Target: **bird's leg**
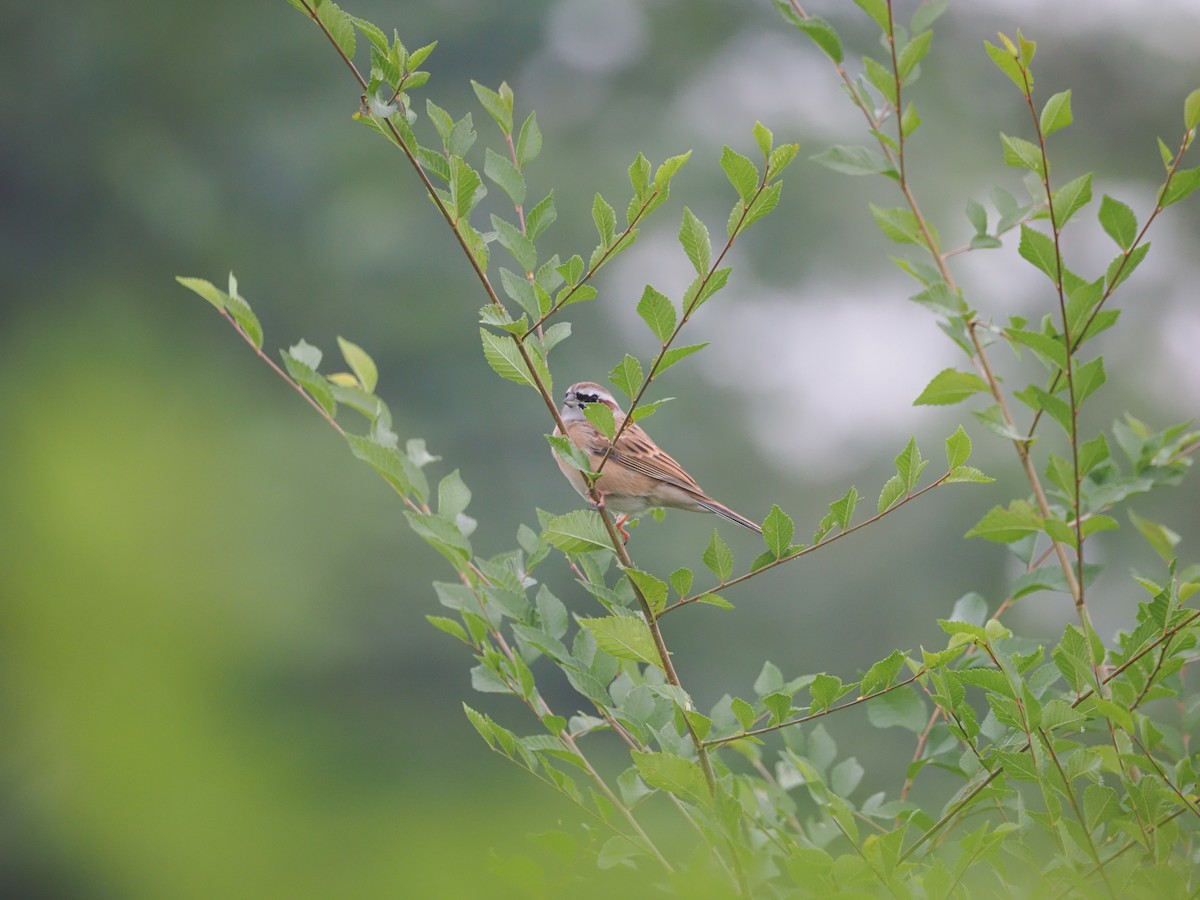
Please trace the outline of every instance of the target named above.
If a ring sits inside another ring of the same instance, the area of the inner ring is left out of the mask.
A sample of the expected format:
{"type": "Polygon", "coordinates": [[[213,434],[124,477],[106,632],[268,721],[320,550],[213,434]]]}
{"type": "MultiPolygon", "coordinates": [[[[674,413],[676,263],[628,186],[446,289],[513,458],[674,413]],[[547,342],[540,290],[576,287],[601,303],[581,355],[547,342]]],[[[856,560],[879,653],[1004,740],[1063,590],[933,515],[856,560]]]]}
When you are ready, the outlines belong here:
{"type": "MultiPolygon", "coordinates": [[[[630,537],[629,532],[623,527],[629,518],[629,514],[622,514],[614,520],[615,526],[623,538],[623,543],[627,544],[630,537]]],[[[597,510],[602,512],[606,509],[604,501],[604,492],[597,490],[596,495],[598,499],[594,504],[597,510]]]]}

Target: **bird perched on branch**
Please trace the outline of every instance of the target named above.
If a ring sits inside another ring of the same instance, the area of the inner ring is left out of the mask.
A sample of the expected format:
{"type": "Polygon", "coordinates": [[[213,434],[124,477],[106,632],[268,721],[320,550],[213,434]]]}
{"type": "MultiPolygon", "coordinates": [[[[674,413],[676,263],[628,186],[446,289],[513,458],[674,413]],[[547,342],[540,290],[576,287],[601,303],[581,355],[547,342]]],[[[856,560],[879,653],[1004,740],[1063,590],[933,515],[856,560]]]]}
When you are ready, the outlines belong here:
{"type": "MultiPolygon", "coordinates": [[[[626,416],[611,394],[596,383],[583,382],[572,385],[566,392],[561,417],[570,441],[587,454],[595,471],[608,454],[595,487],[604,507],[621,515],[616,525],[627,539],[623,524],[629,518],[656,507],[673,508],[717,514],[757,533],[762,533],[759,525],[708,496],[688,473],[669,455],[657,446],[640,426],[632,422],[623,426],[626,416]],[[601,404],[611,409],[618,436],[610,453],[610,440],[583,412],[590,404],[601,404]]],[[[568,481],[584,499],[593,502],[585,475],[555,454],[555,459],[568,481]]]]}

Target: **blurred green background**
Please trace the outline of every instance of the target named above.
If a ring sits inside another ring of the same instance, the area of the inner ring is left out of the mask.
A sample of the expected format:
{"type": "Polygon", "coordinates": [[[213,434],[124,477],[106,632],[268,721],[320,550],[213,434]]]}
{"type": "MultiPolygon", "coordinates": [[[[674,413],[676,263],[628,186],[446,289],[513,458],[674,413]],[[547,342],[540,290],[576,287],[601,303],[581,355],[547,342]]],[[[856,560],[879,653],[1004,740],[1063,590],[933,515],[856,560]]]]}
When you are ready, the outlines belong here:
{"type": "MultiPolygon", "coordinates": [[[[534,395],[493,377],[478,350],[479,287],[397,154],[351,119],[358,93],[322,36],[287,3],[49,3],[0,10],[3,304],[0,313],[0,895],[27,898],[501,896],[489,856],[530,852],[527,835],[576,820],[549,792],[486,750],[459,710],[463,700],[530,731],[513,706],[470,692],[467,655],[423,621],[439,609],[429,582],[449,572],[406,527],[398,500],[205,304],[173,283],[176,273],[222,281],[231,268],[263,322],[270,351],[303,338],[325,349],[331,371],[339,333],[375,355],[401,438],[419,436],[472,486],[478,553],[504,551],[538,506],[560,513],[578,505],[545,449],[546,415],[534,395]]],[[[719,234],[732,198],[717,162],[723,142],[749,154],[755,118],[802,147],[778,211],[735,248],[732,286],[697,320],[695,337],[720,343],[664,378],[658,393],[679,398],[656,417],[651,431],[715,496],[755,518],[780,501],[804,535],[851,482],[872,499],[911,433],[938,463],[942,439],[964,420],[995,486],[940,492],[868,533],[732,595],[737,613],[698,608],[667,622],[679,671],[702,707],[749,688],[765,657],[791,675],[826,669],[848,678],[891,650],[943,642],[933,620],[972,588],[998,604],[1009,565],[1001,549],[959,538],[987,507],[1021,490],[1012,458],[963,412],[911,408],[911,398],[955,355],[894,268],[864,204],[897,205],[889,184],[842,177],[807,160],[831,143],[862,143],[861,126],[825,60],[762,1],[362,2],[347,7],[415,46],[438,39],[426,94],[457,115],[471,109],[484,146],[498,135],[472,96],[467,78],[515,87],[519,115],[536,108],[546,147],[528,174],[535,199],[553,187],[560,215],[543,252],[587,253],[594,243],[589,210],[596,189],[623,209],[628,162],[695,149],[669,204],[633,251],[600,279],[601,300],[570,310],[576,336],[557,351],[556,384],[603,377],[625,350],[651,351],[632,309],[647,281],[677,297],[688,275],[674,236],[684,201],[719,234]]],[[[965,200],[1020,181],[1001,161],[996,132],[1027,133],[1021,100],[981,52],[998,29],[1039,39],[1039,96],[1072,86],[1076,124],[1057,139],[1062,179],[1087,171],[1145,218],[1160,171],[1154,136],[1178,143],[1183,97],[1200,83],[1194,49],[1200,14],[1192,3],[1135,4],[1075,2],[959,4],[943,19],[915,98],[926,124],[913,143],[913,179],[948,243],[966,241],[965,200]]],[[[1105,342],[1111,380],[1085,424],[1101,428],[1126,407],[1158,426],[1193,415],[1200,381],[1196,254],[1200,217],[1195,201],[1165,215],[1149,259],[1122,298],[1127,320],[1105,342]]],[[[1001,316],[1049,311],[1046,283],[1007,248],[960,261],[972,303],[1001,316]]],[[[698,563],[712,520],[675,512],[635,533],[634,558],[658,572],[698,563]]],[[[1154,572],[1154,557],[1125,534],[1095,541],[1113,573],[1093,594],[1102,633],[1111,634],[1138,598],[1119,577],[1130,564],[1154,572]]],[[[842,716],[833,733],[869,768],[864,790],[896,789],[912,745],[864,738],[862,717],[842,716]]],[[[1137,504],[1185,535],[1182,556],[1195,559],[1195,489],[1137,504]]],[[[1015,627],[1052,635],[1069,613],[1062,599],[1037,595],[1012,613],[1015,627]]],[[[809,9],[834,21],[858,55],[878,45],[848,4],[828,0],[809,9]]],[[[1076,236],[1077,267],[1095,271],[1111,253],[1096,225],[1076,236]]],[[[573,610],[595,611],[551,563],[546,576],[573,610]]],[[[750,536],[721,528],[743,565],[758,551],[750,536]]]]}

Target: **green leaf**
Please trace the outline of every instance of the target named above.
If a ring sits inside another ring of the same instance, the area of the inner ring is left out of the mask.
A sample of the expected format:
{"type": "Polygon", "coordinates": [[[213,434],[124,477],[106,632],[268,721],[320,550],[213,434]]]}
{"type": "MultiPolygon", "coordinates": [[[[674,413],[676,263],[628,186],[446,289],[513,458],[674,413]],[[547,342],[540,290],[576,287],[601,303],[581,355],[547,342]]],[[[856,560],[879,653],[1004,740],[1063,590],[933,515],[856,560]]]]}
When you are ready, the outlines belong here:
{"type": "Polygon", "coordinates": [[[919,223],[915,215],[911,210],[903,208],[883,209],[873,204],[869,204],[872,213],[878,225],[885,235],[897,243],[910,243],[924,246],[925,242],[919,223]]]}
{"type": "Polygon", "coordinates": [[[895,174],[895,171],[879,152],[867,147],[836,145],[811,157],[813,161],[844,174],[853,175],[895,174]]]}
{"type": "Polygon", "coordinates": [[[1185,99],[1184,106],[1184,114],[1185,128],[1190,130],[1196,128],[1200,123],[1200,89],[1192,91],[1185,99]]]}
{"type": "Polygon", "coordinates": [[[418,486],[423,486],[425,476],[413,467],[411,461],[393,448],[385,447],[366,437],[347,433],[346,438],[354,455],[370,465],[401,494],[406,496],[413,492],[420,496],[425,492],[414,490],[418,486]]]}
{"type": "Polygon", "coordinates": [[[917,484],[924,469],[928,464],[928,460],[923,459],[914,437],[908,443],[895,460],[898,474],[904,484],[906,493],[910,493],[917,484]]]}
{"type": "Polygon", "coordinates": [[[872,18],[883,33],[888,35],[892,32],[889,9],[885,4],[884,0],[853,0],[857,5],[872,18]]]}
{"type": "Polygon", "coordinates": [[[1118,245],[1122,250],[1129,250],[1137,236],[1138,225],[1136,217],[1130,207],[1106,194],[1102,198],[1098,215],[1100,223],[1106,232],[1118,245]]]}
{"type": "Polygon", "coordinates": [[[353,21],[350,16],[339,7],[331,0],[325,0],[316,7],[317,17],[328,32],[334,43],[346,58],[352,59],[355,53],[356,37],[353,21]]]}
{"type": "Polygon", "coordinates": [[[680,347],[672,347],[663,354],[662,359],[655,374],[660,375],[676,363],[698,351],[703,349],[709,345],[709,341],[697,344],[680,347]]]}
{"type": "Polygon", "coordinates": [[[513,163],[490,148],[487,148],[485,157],[484,174],[494,182],[501,187],[515,205],[522,205],[525,199],[526,187],[524,177],[513,163]]]}
{"type": "Polygon", "coordinates": [[[647,284],[636,310],[658,339],[664,345],[674,332],[676,325],[676,311],[670,299],[647,284]]]}
{"type": "Polygon", "coordinates": [[[614,241],[616,220],[615,213],[611,205],[597,192],[594,198],[592,216],[601,240],[601,245],[606,248],[610,247],[614,241]]]}
{"type": "Polygon", "coordinates": [[[498,92],[490,89],[472,79],[471,84],[478,99],[506,136],[511,135],[513,124],[513,95],[507,84],[502,82],[498,92]]]}
{"type": "Polygon", "coordinates": [[[183,276],[176,276],[176,281],[183,286],[191,290],[209,302],[219,310],[224,310],[227,295],[206,279],[183,276]]]}
{"type": "Polygon", "coordinates": [[[579,625],[584,628],[594,637],[599,648],[615,658],[647,663],[662,669],[662,662],[658,654],[653,637],[647,625],[640,617],[626,616],[609,616],[598,618],[578,618],[579,625]]]}
{"type": "Polygon", "coordinates": [[[364,390],[368,393],[374,393],[378,377],[376,365],[370,356],[359,346],[338,336],[337,340],[344,358],[364,390]]]}
{"type": "Polygon", "coordinates": [[[985,474],[976,467],[960,465],[952,468],[945,477],[943,483],[947,484],[954,483],[990,483],[996,480],[985,474]]]}
{"type": "Polygon", "coordinates": [[[904,480],[898,475],[893,475],[887,481],[881,490],[880,496],[877,505],[877,511],[881,513],[888,509],[905,496],[906,489],[904,480]]]}
{"type": "Polygon", "coordinates": [[[863,57],[866,78],[891,106],[895,107],[897,103],[897,87],[895,78],[890,66],[886,67],[871,57],[863,57]]]}
{"type": "Polygon", "coordinates": [[[1005,164],[1012,167],[1027,168],[1043,178],[1047,175],[1044,168],[1040,146],[1021,138],[1013,137],[1000,133],[1004,152],[1003,157],[1005,164]]]}
{"type": "Polygon", "coordinates": [[[531,112],[522,126],[520,132],[516,150],[518,165],[522,168],[538,156],[542,148],[543,139],[536,120],[536,112],[531,112]]]}
{"type": "Polygon", "coordinates": [[[450,179],[451,205],[456,223],[469,218],[470,213],[483,195],[480,190],[483,185],[477,173],[460,156],[451,156],[450,161],[450,179]]]}
{"type": "Polygon", "coordinates": [[[537,254],[534,244],[527,235],[522,233],[517,226],[492,213],[491,222],[497,234],[497,241],[510,253],[526,273],[532,273],[537,267],[537,254]]]}
{"type": "Polygon", "coordinates": [[[670,583],[675,590],[681,597],[686,596],[691,589],[694,578],[692,571],[685,567],[680,567],[670,574],[670,583]]]}
{"type": "MultiPolygon", "coordinates": [[[[531,241],[536,241],[556,219],[557,214],[553,199],[552,192],[532,207],[526,215],[526,232],[531,241]]],[[[561,267],[555,266],[556,272],[561,267]]]]}
{"type": "Polygon", "coordinates": [[[1022,223],[1020,241],[1018,250],[1021,256],[1047,275],[1057,285],[1060,278],[1060,266],[1054,241],[1048,236],[1022,223]]]}
{"type": "Polygon", "coordinates": [[[757,717],[754,710],[753,706],[741,698],[734,698],[731,703],[731,708],[743,731],[748,730],[752,727],[757,717]]]}
{"type": "Polygon", "coordinates": [[[962,372],[954,369],[945,369],[936,375],[917,398],[913,401],[913,405],[948,405],[957,403],[976,393],[989,391],[988,384],[979,376],[973,373],[962,372]]]}
{"type": "Polygon", "coordinates": [[[426,620],[437,629],[454,637],[465,643],[471,643],[465,630],[461,624],[455,620],[440,616],[426,615],[426,620]]]}
{"type": "Polygon", "coordinates": [[[773,0],[776,7],[789,22],[805,34],[827,55],[836,63],[841,64],[844,59],[843,45],[837,33],[829,23],[822,19],[815,17],[802,18],[796,14],[787,0],[773,0]]]}
{"type": "Polygon", "coordinates": [[[964,535],[968,537],[980,537],[999,543],[1011,543],[1043,530],[1043,520],[1026,500],[1014,500],[1007,509],[999,506],[994,507],[971,529],[964,535]]]}
{"type": "Polygon", "coordinates": [[[897,68],[901,83],[907,83],[915,68],[928,53],[933,35],[933,31],[925,31],[918,34],[909,41],[898,55],[897,68]]]}
{"type": "Polygon", "coordinates": [[[576,510],[563,515],[551,517],[543,529],[543,537],[552,545],[558,549],[568,553],[575,553],[612,549],[611,539],[600,519],[599,513],[592,510],[576,510]]]}
{"type": "Polygon", "coordinates": [[[242,332],[249,340],[255,348],[261,350],[263,341],[262,327],[250,306],[236,291],[236,282],[233,282],[231,272],[231,292],[225,296],[225,309],[232,317],[242,332]]]}
{"type": "Polygon", "coordinates": [[[1174,549],[1181,539],[1179,534],[1159,523],[1143,518],[1130,508],[1128,515],[1130,521],[1164,561],[1170,564],[1178,557],[1174,549]]]}
{"type": "MultiPolygon", "coordinates": [[[[280,353],[286,368],[291,376],[318,404],[328,415],[333,416],[336,411],[336,402],[328,380],[288,351],[280,353]]],[[[298,350],[302,345],[298,344],[292,350],[298,350]]],[[[301,342],[306,349],[310,346],[301,342]]],[[[319,350],[316,357],[319,361],[319,350]]]]}
{"type": "Polygon", "coordinates": [[[1084,789],[1083,800],[1085,826],[1091,833],[1108,822],[1117,820],[1122,814],[1121,804],[1116,791],[1110,786],[1099,784],[1090,784],[1084,789]]]}
{"type": "Polygon", "coordinates": [[[612,384],[630,397],[634,397],[641,388],[643,380],[642,368],[639,362],[627,353],[621,361],[609,374],[609,379],[612,384]]]}
{"type": "Polygon", "coordinates": [[[1097,389],[1105,383],[1107,379],[1102,357],[1098,357],[1085,363],[1077,365],[1075,373],[1075,389],[1076,403],[1080,404],[1097,389]]]}
{"type": "Polygon", "coordinates": [[[715,527],[708,545],[702,556],[702,560],[705,565],[714,575],[720,583],[726,582],[732,574],[733,568],[733,556],[730,549],[720,536],[715,527]]]}
{"type": "Polygon", "coordinates": [[[896,650],[887,657],[874,663],[863,677],[860,683],[860,694],[864,696],[877,692],[889,686],[903,667],[907,658],[902,651],[896,650]]]}
{"type": "Polygon", "coordinates": [[[452,520],[462,513],[468,507],[471,497],[471,492],[462,479],[457,469],[444,477],[440,482],[438,488],[438,514],[452,520]]]}
{"type": "Polygon", "coordinates": [[[626,568],[624,573],[640,591],[656,614],[662,611],[666,604],[668,593],[667,584],[652,574],[633,568],[626,568]]]}
{"type": "Polygon", "coordinates": [[[923,733],[929,717],[926,705],[914,690],[897,689],[871,700],[867,705],[867,714],[869,722],[876,728],[900,727],[917,734],[923,733]]]}
{"type": "Polygon", "coordinates": [[[747,210],[739,225],[735,225],[729,229],[731,235],[745,231],[751,225],[774,210],[778,203],[782,188],[782,181],[778,181],[764,188],[756,197],[747,210]]]}
{"type": "Polygon", "coordinates": [[[829,507],[837,525],[844,531],[849,526],[859,499],[859,495],[856,488],[852,486],[843,497],[831,503],[829,507]]]}
{"type": "Polygon", "coordinates": [[[964,464],[969,457],[972,449],[972,442],[960,424],[953,435],[946,439],[945,446],[948,468],[952,470],[964,464]]]}
{"type": "Polygon", "coordinates": [[[1055,94],[1049,98],[1043,108],[1040,118],[1040,127],[1043,138],[1068,125],[1073,121],[1071,106],[1071,91],[1067,90],[1055,94]]]}
{"type": "Polygon", "coordinates": [[[696,801],[706,801],[708,796],[705,778],[698,764],[671,753],[661,752],[644,752],[633,750],[631,754],[640,777],[648,786],[696,801]]]}
{"type": "Polygon", "coordinates": [[[1065,369],[1067,358],[1065,345],[1059,335],[1048,335],[1043,333],[1014,328],[1007,328],[1004,332],[1012,341],[1030,348],[1040,357],[1059,369],[1065,369]]]}
{"type": "Polygon", "coordinates": [[[586,418],[596,426],[603,435],[611,440],[614,436],[616,431],[615,417],[611,408],[602,403],[593,403],[586,406],[583,411],[586,418]]]}
{"type": "Polygon", "coordinates": [[[711,261],[711,246],[708,231],[702,222],[685,206],[679,237],[680,242],[698,274],[703,275],[708,271],[711,261]]]}
{"type": "Polygon", "coordinates": [[[792,539],[794,534],[794,524],[791,518],[784,513],[778,505],[774,505],[762,524],[762,535],[768,549],[776,559],[786,555],[791,546],[792,539]]]}
{"type": "Polygon", "coordinates": [[[759,121],[756,121],[752,131],[755,141],[763,155],[764,160],[769,158],[773,144],[773,135],[771,131],[759,121]]]}
{"type": "Polygon", "coordinates": [[[791,694],[776,691],[762,698],[764,706],[771,714],[772,724],[777,724],[787,719],[792,709],[792,698],[791,694]]]}
{"type": "Polygon", "coordinates": [[[1147,242],[1139,245],[1112,260],[1106,271],[1106,277],[1109,293],[1113,290],[1133,273],[1143,260],[1149,251],[1151,244],[1147,242]]]}
{"type": "Polygon", "coordinates": [[[1020,65],[1015,54],[995,46],[985,40],[986,52],[1001,71],[1009,77],[1022,92],[1026,91],[1025,79],[1020,65]]]}
{"type": "Polygon", "coordinates": [[[720,161],[720,165],[738,194],[744,202],[748,203],[757,191],[759,184],[759,175],[757,169],[750,159],[725,146],[720,161]]]}
{"type": "Polygon", "coordinates": [[[809,686],[809,690],[813,701],[810,707],[810,713],[817,712],[830,706],[846,693],[853,689],[853,685],[843,685],[841,679],[835,676],[822,673],[817,675],[809,686]]]}
{"type": "Polygon", "coordinates": [[[521,357],[518,346],[512,337],[505,335],[496,335],[481,327],[480,332],[486,360],[496,373],[508,380],[536,388],[536,383],[525,360],[521,357]]]}
{"type": "Polygon", "coordinates": [[[1082,176],[1072,180],[1052,193],[1052,202],[1054,207],[1056,227],[1060,229],[1081,209],[1091,202],[1092,196],[1092,173],[1087,173],[1082,176]]]}

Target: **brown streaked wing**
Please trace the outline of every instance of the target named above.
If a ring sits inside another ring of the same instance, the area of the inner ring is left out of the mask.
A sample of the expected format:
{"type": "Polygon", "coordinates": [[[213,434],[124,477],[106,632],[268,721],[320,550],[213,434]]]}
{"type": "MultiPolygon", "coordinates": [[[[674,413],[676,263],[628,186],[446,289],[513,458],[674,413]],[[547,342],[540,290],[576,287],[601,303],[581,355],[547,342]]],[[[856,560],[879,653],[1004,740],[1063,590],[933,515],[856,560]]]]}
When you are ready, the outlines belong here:
{"type": "Polygon", "coordinates": [[[658,448],[640,426],[630,423],[618,439],[616,447],[611,455],[613,460],[628,468],[660,481],[676,486],[687,491],[703,495],[702,489],[691,477],[670,455],[658,448]]]}

